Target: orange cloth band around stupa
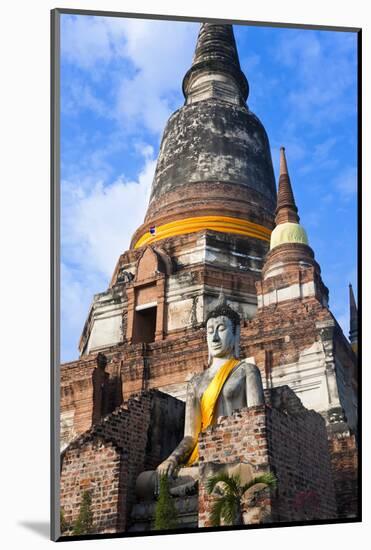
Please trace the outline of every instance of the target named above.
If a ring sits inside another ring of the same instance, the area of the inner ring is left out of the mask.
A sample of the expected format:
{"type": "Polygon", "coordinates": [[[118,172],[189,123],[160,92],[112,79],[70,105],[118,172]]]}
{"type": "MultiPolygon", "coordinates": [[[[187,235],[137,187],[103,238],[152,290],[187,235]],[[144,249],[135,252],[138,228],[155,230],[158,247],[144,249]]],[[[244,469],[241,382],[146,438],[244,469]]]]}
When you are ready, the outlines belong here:
{"type": "Polygon", "coordinates": [[[191,233],[206,229],[227,233],[232,233],[255,238],[269,242],[270,238],[271,230],[263,226],[243,219],[223,216],[209,215],[211,216],[204,216],[188,218],[174,221],[159,226],[155,226],[155,232],[153,235],[148,231],[138,239],[134,246],[135,249],[169,237],[191,233]]]}

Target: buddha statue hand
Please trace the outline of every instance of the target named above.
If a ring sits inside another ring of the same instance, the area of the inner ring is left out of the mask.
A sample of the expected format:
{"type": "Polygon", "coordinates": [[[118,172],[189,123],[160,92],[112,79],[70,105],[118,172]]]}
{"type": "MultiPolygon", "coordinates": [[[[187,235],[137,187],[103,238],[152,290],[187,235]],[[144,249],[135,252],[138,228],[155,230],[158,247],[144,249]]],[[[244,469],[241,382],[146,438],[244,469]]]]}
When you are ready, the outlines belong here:
{"type": "Polygon", "coordinates": [[[160,476],[165,475],[165,476],[172,477],[178,465],[177,459],[171,456],[170,456],[157,467],[156,471],[159,477],[160,476]]]}

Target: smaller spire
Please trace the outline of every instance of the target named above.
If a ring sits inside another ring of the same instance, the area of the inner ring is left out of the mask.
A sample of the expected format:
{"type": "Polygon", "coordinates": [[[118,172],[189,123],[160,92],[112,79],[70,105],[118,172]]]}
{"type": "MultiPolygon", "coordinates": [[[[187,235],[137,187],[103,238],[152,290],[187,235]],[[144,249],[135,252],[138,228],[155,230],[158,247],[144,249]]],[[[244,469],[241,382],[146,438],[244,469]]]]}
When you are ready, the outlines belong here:
{"type": "Polygon", "coordinates": [[[350,328],[349,337],[353,350],[356,351],[358,338],[358,318],[357,307],[352,286],[349,282],[349,295],[350,317],[350,328]]]}
{"type": "Polygon", "coordinates": [[[299,223],[300,218],[297,213],[298,212],[293,193],[290,178],[288,172],[286,157],[285,152],[285,147],[280,147],[280,173],[277,199],[276,218],[276,223],[277,225],[288,222],[293,223],[299,223]]]}
{"type": "Polygon", "coordinates": [[[286,158],[285,153],[285,147],[281,146],[280,149],[280,175],[287,174],[288,176],[288,171],[286,158]]]}
{"type": "Polygon", "coordinates": [[[295,243],[308,245],[308,239],[305,230],[299,223],[298,210],[295,201],[288,171],[285,153],[285,147],[280,147],[280,170],[277,200],[276,216],[275,218],[276,226],[271,234],[270,245],[270,250],[281,244],[295,243]]]}

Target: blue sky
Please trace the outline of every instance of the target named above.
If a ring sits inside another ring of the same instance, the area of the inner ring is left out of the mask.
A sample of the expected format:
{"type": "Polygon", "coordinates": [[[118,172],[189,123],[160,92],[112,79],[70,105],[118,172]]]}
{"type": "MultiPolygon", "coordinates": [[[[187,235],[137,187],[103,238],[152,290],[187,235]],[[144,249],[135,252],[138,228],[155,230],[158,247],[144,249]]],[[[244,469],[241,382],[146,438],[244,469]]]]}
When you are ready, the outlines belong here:
{"type": "MultiPolygon", "coordinates": [[[[129,247],[131,236],[144,218],[161,138],[167,118],[185,102],[181,90],[182,78],[191,64],[199,27],[198,23],[172,22],[62,15],[61,46],[61,361],[78,358],[77,344],[94,295],[107,289],[118,256],[129,247]]],[[[355,33],[270,28],[234,25],[234,30],[242,68],[250,84],[249,107],[263,122],[269,136],[275,172],[277,176],[279,146],[285,145],[290,175],[302,224],[306,228],[311,246],[322,269],[323,280],[330,290],[330,308],[348,336],[348,282],[352,283],[356,293],[357,135],[357,91],[356,87],[357,41],[355,33]]]]}

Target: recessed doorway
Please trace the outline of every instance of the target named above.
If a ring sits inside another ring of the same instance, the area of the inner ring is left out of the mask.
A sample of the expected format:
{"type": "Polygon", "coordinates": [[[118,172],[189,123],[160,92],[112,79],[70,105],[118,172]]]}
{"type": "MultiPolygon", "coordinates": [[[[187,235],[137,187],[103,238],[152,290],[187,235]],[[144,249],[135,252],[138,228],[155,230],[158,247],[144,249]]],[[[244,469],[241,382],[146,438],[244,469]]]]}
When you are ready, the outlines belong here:
{"type": "Polygon", "coordinates": [[[135,313],[134,325],[133,338],[133,343],[149,343],[155,340],[156,323],[157,313],[157,306],[153,306],[145,307],[137,307],[135,313]]]}

